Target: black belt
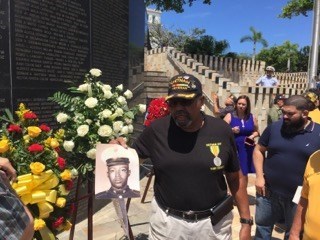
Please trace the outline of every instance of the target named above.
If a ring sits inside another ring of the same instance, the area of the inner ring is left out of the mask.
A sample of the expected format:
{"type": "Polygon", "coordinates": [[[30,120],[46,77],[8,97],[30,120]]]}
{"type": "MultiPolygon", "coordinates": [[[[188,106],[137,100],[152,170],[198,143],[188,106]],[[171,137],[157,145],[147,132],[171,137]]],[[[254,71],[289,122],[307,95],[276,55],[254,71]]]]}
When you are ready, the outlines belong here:
{"type": "Polygon", "coordinates": [[[187,211],[183,211],[177,210],[167,207],[163,205],[157,201],[159,207],[166,213],[175,217],[178,217],[184,219],[184,220],[195,221],[207,218],[211,216],[212,215],[212,211],[210,209],[201,211],[193,211],[191,210],[187,211]]]}

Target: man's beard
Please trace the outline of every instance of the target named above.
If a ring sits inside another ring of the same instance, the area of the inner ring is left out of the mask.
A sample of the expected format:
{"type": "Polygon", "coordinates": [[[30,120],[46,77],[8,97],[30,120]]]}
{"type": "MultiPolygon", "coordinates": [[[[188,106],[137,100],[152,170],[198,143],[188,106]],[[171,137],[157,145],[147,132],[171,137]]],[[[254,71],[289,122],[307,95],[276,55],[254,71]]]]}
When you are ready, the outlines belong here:
{"type": "Polygon", "coordinates": [[[303,127],[305,123],[303,118],[301,116],[299,119],[293,122],[294,121],[286,122],[284,119],[283,121],[281,129],[281,133],[287,136],[289,136],[295,134],[300,131],[303,127]]]}
{"type": "Polygon", "coordinates": [[[192,122],[192,120],[188,112],[187,112],[183,110],[179,110],[175,112],[172,115],[173,118],[177,126],[182,127],[180,128],[185,128],[190,126],[192,122]],[[183,115],[185,118],[185,120],[181,120],[177,117],[180,115],[183,115]]]}

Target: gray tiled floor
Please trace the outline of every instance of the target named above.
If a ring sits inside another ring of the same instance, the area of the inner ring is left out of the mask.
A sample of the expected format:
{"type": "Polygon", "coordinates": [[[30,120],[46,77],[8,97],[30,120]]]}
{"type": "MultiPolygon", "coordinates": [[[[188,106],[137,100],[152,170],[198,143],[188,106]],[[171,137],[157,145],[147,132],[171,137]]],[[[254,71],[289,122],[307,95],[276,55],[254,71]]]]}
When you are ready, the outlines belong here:
{"type": "MultiPolygon", "coordinates": [[[[124,232],[121,227],[112,204],[109,204],[94,214],[93,219],[93,239],[98,240],[116,240],[124,238],[124,232]]],[[[141,198],[133,199],[131,201],[128,214],[134,236],[139,240],[147,239],[150,204],[153,194],[153,190],[150,186],[146,199],[146,203],[140,203],[141,198]]],[[[87,240],[87,220],[84,220],[76,225],[74,239],[77,240],[87,240]]],[[[254,175],[249,176],[249,182],[248,191],[252,205],[250,205],[251,213],[253,216],[255,207],[254,202],[254,193],[255,189],[254,184],[254,175]]],[[[240,228],[239,217],[236,209],[234,209],[233,233],[233,240],[237,240],[240,228]]],[[[283,233],[279,233],[273,230],[273,240],[283,239],[283,233]]],[[[64,232],[58,236],[60,240],[65,240],[69,239],[69,232],[64,232]]],[[[144,189],[148,178],[143,178],[141,181],[141,193],[144,189]]],[[[251,235],[254,236],[255,227],[253,226],[251,235]]]]}

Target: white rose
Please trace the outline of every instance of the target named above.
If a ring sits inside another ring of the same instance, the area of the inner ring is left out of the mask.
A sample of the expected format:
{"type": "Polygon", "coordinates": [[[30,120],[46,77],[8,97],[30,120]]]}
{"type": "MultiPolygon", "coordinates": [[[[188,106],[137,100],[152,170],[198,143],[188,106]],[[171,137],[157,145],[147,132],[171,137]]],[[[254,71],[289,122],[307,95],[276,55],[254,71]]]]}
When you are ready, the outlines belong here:
{"type": "Polygon", "coordinates": [[[104,90],[107,91],[111,91],[112,87],[111,86],[107,84],[104,84],[100,87],[104,90]]]}
{"type": "Polygon", "coordinates": [[[92,76],[97,77],[101,76],[102,72],[100,69],[94,68],[89,71],[92,76]]]}
{"type": "Polygon", "coordinates": [[[87,119],[84,121],[90,125],[92,122],[92,120],[91,119],[87,119]]]}
{"type": "Polygon", "coordinates": [[[133,128],[134,129],[132,124],[128,125],[128,132],[131,133],[133,132],[133,128]]]}
{"type": "Polygon", "coordinates": [[[77,132],[78,136],[83,137],[87,134],[89,130],[89,126],[87,125],[81,125],[77,128],[77,132]]]}
{"type": "Polygon", "coordinates": [[[146,111],[146,105],[144,104],[139,104],[138,107],[139,105],[139,110],[142,114],[143,113],[146,111]]]}
{"type": "Polygon", "coordinates": [[[104,98],[109,99],[113,96],[112,92],[109,90],[103,90],[104,94],[104,98]]]}
{"type": "Polygon", "coordinates": [[[113,128],[114,132],[118,133],[119,132],[120,132],[123,126],[123,122],[121,121],[115,121],[113,124],[113,128]]]}
{"type": "Polygon", "coordinates": [[[78,90],[82,92],[87,92],[88,90],[88,86],[90,86],[86,83],[87,84],[83,84],[79,86],[77,90],[78,90]]]}
{"type": "Polygon", "coordinates": [[[94,108],[96,105],[97,107],[98,101],[96,98],[91,97],[89,98],[85,101],[85,105],[89,108],[94,108]]]}
{"type": "Polygon", "coordinates": [[[131,99],[133,97],[133,93],[129,90],[127,90],[124,92],[124,96],[128,99],[131,99]]]}
{"type": "Polygon", "coordinates": [[[97,158],[96,157],[96,149],[90,149],[86,154],[88,158],[93,159],[97,158]]]}
{"type": "Polygon", "coordinates": [[[56,117],[57,122],[62,123],[66,122],[68,118],[68,115],[64,113],[59,113],[56,117]]]}
{"type": "Polygon", "coordinates": [[[131,124],[132,123],[132,119],[126,118],[124,120],[126,124],[131,124]]]}
{"type": "Polygon", "coordinates": [[[78,175],[78,170],[75,168],[74,167],[71,171],[72,179],[76,178],[78,175]]]}
{"type": "Polygon", "coordinates": [[[104,110],[100,113],[103,118],[109,118],[111,116],[112,112],[110,110],[106,109],[104,110]]]}
{"type": "Polygon", "coordinates": [[[124,126],[121,130],[121,134],[126,135],[129,133],[129,129],[128,126],[124,126]]]}
{"type": "Polygon", "coordinates": [[[121,108],[117,108],[115,111],[115,112],[117,115],[118,116],[122,116],[123,114],[123,110],[121,108]]]}
{"type": "Polygon", "coordinates": [[[108,137],[112,135],[112,128],[108,125],[103,125],[99,127],[98,131],[98,135],[102,137],[108,137]]]}
{"type": "Polygon", "coordinates": [[[123,96],[119,96],[117,99],[117,100],[121,105],[125,105],[127,103],[125,98],[123,96]]]}
{"type": "Polygon", "coordinates": [[[74,142],[70,140],[71,141],[64,141],[63,144],[64,149],[68,152],[72,152],[72,151],[75,146],[74,142]]]}
{"type": "Polygon", "coordinates": [[[121,84],[117,86],[116,89],[120,91],[123,91],[123,84],[121,84]]]}

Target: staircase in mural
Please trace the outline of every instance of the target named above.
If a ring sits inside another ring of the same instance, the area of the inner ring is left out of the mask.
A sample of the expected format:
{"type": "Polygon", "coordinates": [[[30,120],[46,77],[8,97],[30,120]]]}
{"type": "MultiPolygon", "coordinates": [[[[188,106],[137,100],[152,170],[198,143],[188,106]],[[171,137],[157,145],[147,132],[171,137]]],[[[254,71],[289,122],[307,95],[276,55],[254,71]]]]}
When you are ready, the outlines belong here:
{"type": "Polygon", "coordinates": [[[237,96],[244,94],[248,95],[252,104],[252,111],[258,119],[258,121],[261,131],[266,127],[267,119],[267,112],[273,101],[275,94],[281,93],[287,96],[303,93],[307,88],[307,73],[275,73],[281,85],[276,88],[267,88],[255,86],[255,82],[260,76],[264,74],[265,63],[260,61],[253,62],[249,60],[227,58],[199,55],[191,56],[169,47],[167,48],[154,49],[146,52],[144,68],[145,72],[154,71],[165,73],[168,79],[175,75],[183,72],[195,75],[202,82],[206,103],[205,110],[208,114],[212,114],[212,106],[210,98],[211,92],[215,92],[219,95],[220,102],[224,102],[225,98],[231,93],[237,96]]]}

